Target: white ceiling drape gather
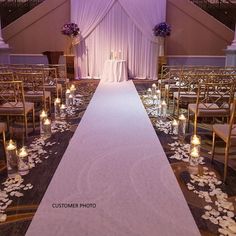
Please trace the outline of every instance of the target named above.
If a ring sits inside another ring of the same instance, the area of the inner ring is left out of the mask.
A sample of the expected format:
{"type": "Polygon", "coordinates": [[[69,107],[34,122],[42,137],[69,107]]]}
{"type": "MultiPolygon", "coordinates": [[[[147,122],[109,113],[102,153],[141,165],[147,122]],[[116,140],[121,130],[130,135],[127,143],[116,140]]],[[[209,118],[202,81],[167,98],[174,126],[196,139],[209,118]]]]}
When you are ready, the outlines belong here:
{"type": "Polygon", "coordinates": [[[166,12],[166,0],[146,0],[144,1],[138,0],[71,0],[71,22],[77,23],[81,31],[81,40],[80,44],[76,46],[76,66],[78,70],[76,70],[78,77],[85,77],[89,76],[97,79],[101,76],[105,60],[109,59],[111,51],[121,51],[122,59],[126,60],[129,73],[129,77],[155,79],[157,78],[157,62],[158,48],[157,41],[153,34],[152,30],[155,25],[165,20],[166,12]]]}

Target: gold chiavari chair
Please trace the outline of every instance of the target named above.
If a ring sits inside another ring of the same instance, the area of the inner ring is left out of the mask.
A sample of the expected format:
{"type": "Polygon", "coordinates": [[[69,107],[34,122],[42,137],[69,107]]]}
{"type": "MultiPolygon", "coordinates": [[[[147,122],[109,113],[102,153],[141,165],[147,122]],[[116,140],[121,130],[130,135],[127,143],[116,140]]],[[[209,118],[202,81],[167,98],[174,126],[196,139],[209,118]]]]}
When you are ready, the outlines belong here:
{"type": "Polygon", "coordinates": [[[13,72],[1,72],[0,70],[0,81],[13,81],[14,80],[14,76],[13,72]]]}
{"type": "Polygon", "coordinates": [[[25,100],[28,101],[42,104],[41,108],[47,109],[47,103],[49,112],[51,112],[51,94],[49,91],[45,91],[44,80],[44,74],[39,72],[16,72],[16,74],[17,80],[22,81],[24,84],[25,96],[25,100]]]}
{"type": "Polygon", "coordinates": [[[174,92],[173,95],[173,114],[174,116],[176,112],[178,118],[180,111],[179,113],[180,108],[188,108],[188,104],[192,103],[196,103],[197,97],[197,95],[198,85],[201,80],[201,82],[206,81],[208,76],[204,74],[195,74],[197,73],[192,74],[190,70],[190,74],[187,70],[187,73],[183,72],[181,75],[178,86],[178,91],[174,92]]]}
{"type": "Polygon", "coordinates": [[[197,126],[199,118],[229,118],[230,114],[230,107],[234,96],[235,86],[231,81],[225,82],[224,80],[216,81],[216,78],[210,76],[207,82],[204,81],[199,83],[197,93],[197,99],[196,103],[190,104],[188,106],[188,124],[190,121],[190,117],[193,113],[194,117],[194,134],[197,134],[197,126]],[[212,79],[215,82],[211,82],[212,79]]]}
{"type": "Polygon", "coordinates": [[[236,126],[235,122],[236,110],[236,98],[234,98],[233,107],[230,119],[230,122],[227,124],[217,124],[213,125],[213,132],[212,151],[212,160],[213,162],[215,151],[216,136],[222,139],[225,143],[226,144],[225,149],[224,166],[224,170],[223,181],[225,182],[227,177],[227,173],[229,156],[229,152],[231,147],[236,145],[236,126]]]}
{"type": "Polygon", "coordinates": [[[175,68],[170,69],[169,73],[168,74],[168,78],[165,84],[164,85],[164,97],[167,103],[167,104],[169,108],[170,99],[173,98],[173,93],[178,90],[178,85],[182,72],[182,67],[180,68],[175,68]]]}
{"type": "Polygon", "coordinates": [[[27,120],[28,114],[32,113],[33,124],[33,128],[35,131],[35,117],[34,104],[29,102],[25,102],[24,92],[23,85],[22,81],[0,81],[0,116],[2,116],[7,117],[8,125],[9,127],[9,117],[19,116],[17,117],[23,117],[24,123],[25,136],[28,137],[28,122],[27,120]]]}
{"type": "Polygon", "coordinates": [[[67,87],[67,85],[69,82],[69,80],[67,74],[67,69],[65,64],[50,64],[49,67],[54,68],[56,68],[56,74],[58,75],[56,75],[58,83],[63,85],[63,87],[67,87]]]}
{"type": "Polygon", "coordinates": [[[56,68],[45,66],[45,65],[43,66],[39,65],[41,66],[36,66],[32,67],[32,72],[34,72],[43,73],[44,77],[44,85],[45,91],[49,91],[51,94],[53,98],[55,98],[59,96],[62,98],[62,84],[59,84],[58,81],[57,75],[56,68]]]}

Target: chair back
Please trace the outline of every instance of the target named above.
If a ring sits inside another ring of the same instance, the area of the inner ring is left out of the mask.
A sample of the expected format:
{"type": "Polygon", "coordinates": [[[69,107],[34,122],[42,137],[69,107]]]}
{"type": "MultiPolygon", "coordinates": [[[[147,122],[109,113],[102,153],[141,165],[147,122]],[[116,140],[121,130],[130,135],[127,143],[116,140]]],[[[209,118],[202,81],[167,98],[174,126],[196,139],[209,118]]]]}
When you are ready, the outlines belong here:
{"type": "Polygon", "coordinates": [[[24,108],[25,110],[25,101],[24,94],[23,85],[22,81],[0,81],[0,105],[3,106],[5,107],[3,108],[13,108],[15,107],[20,108],[24,108]]]}
{"type": "Polygon", "coordinates": [[[14,76],[13,72],[4,72],[0,71],[0,81],[13,81],[14,80],[14,76]]]}
{"type": "Polygon", "coordinates": [[[233,102],[232,105],[232,109],[229,125],[229,131],[227,139],[227,143],[228,142],[230,141],[232,136],[234,136],[236,140],[236,127],[235,123],[236,117],[236,97],[235,97],[233,102]]]}
{"type": "MultiPolygon", "coordinates": [[[[196,115],[200,109],[203,110],[207,111],[208,115],[208,117],[212,117],[229,116],[230,112],[230,104],[232,103],[234,96],[235,88],[235,84],[231,81],[227,82],[223,81],[218,81],[217,83],[214,79],[214,82],[208,82],[210,81],[199,83],[198,87],[197,102],[196,101],[197,106],[196,115]],[[225,115],[222,115],[221,111],[224,110],[225,115]]],[[[210,80],[212,79],[211,77],[210,80]]]]}

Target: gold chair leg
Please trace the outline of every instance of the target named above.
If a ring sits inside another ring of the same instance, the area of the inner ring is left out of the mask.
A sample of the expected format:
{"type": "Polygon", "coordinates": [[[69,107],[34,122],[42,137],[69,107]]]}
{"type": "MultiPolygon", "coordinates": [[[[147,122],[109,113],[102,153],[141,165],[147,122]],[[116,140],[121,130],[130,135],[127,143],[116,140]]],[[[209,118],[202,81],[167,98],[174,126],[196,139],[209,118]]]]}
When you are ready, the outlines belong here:
{"type": "Polygon", "coordinates": [[[190,119],[190,111],[188,107],[187,120],[187,132],[189,133],[190,119]]]}
{"type": "Polygon", "coordinates": [[[215,137],[216,135],[214,131],[213,132],[212,148],[211,159],[211,161],[212,163],[214,159],[215,147],[215,137]]]}
{"type": "Polygon", "coordinates": [[[198,134],[197,133],[197,115],[195,112],[194,119],[194,135],[198,134]]]}
{"type": "Polygon", "coordinates": [[[5,164],[7,164],[6,153],[6,148],[5,150],[6,144],[6,139],[5,132],[4,130],[2,134],[3,138],[3,148],[5,160],[5,164]]]}
{"type": "Polygon", "coordinates": [[[49,104],[49,113],[51,116],[51,108],[52,110],[51,106],[52,104],[51,97],[48,98],[49,102],[48,100],[49,104]]]}
{"type": "Polygon", "coordinates": [[[226,182],[227,174],[228,166],[228,162],[229,148],[229,143],[226,143],[225,152],[225,160],[224,169],[224,173],[223,182],[225,183],[226,182]]]}
{"type": "MultiPolygon", "coordinates": [[[[173,98],[173,117],[175,114],[175,98],[173,98]]],[[[178,102],[178,101],[177,100],[177,102],[178,102]]]]}
{"type": "Polygon", "coordinates": [[[25,135],[27,141],[28,138],[28,129],[27,118],[27,114],[25,114],[24,117],[24,121],[25,131],[25,135]]]}
{"type": "Polygon", "coordinates": [[[35,109],[33,108],[32,112],[33,126],[33,130],[35,133],[35,109]]]}

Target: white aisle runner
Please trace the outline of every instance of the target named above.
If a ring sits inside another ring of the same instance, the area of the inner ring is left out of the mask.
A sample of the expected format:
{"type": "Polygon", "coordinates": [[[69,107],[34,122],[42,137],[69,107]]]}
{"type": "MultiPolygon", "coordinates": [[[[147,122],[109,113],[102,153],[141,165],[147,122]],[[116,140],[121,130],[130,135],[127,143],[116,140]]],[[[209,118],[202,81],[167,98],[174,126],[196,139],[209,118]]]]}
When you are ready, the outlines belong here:
{"type": "Polygon", "coordinates": [[[200,234],[162,148],[135,88],[132,81],[120,83],[100,83],[64,155],[26,234],[36,236],[40,235],[57,236],[188,236],[200,235],[200,234]],[[79,208],[55,208],[59,204],[78,204],[79,208]],[[80,204],[95,203],[97,208],[80,208],[80,204]]]}

